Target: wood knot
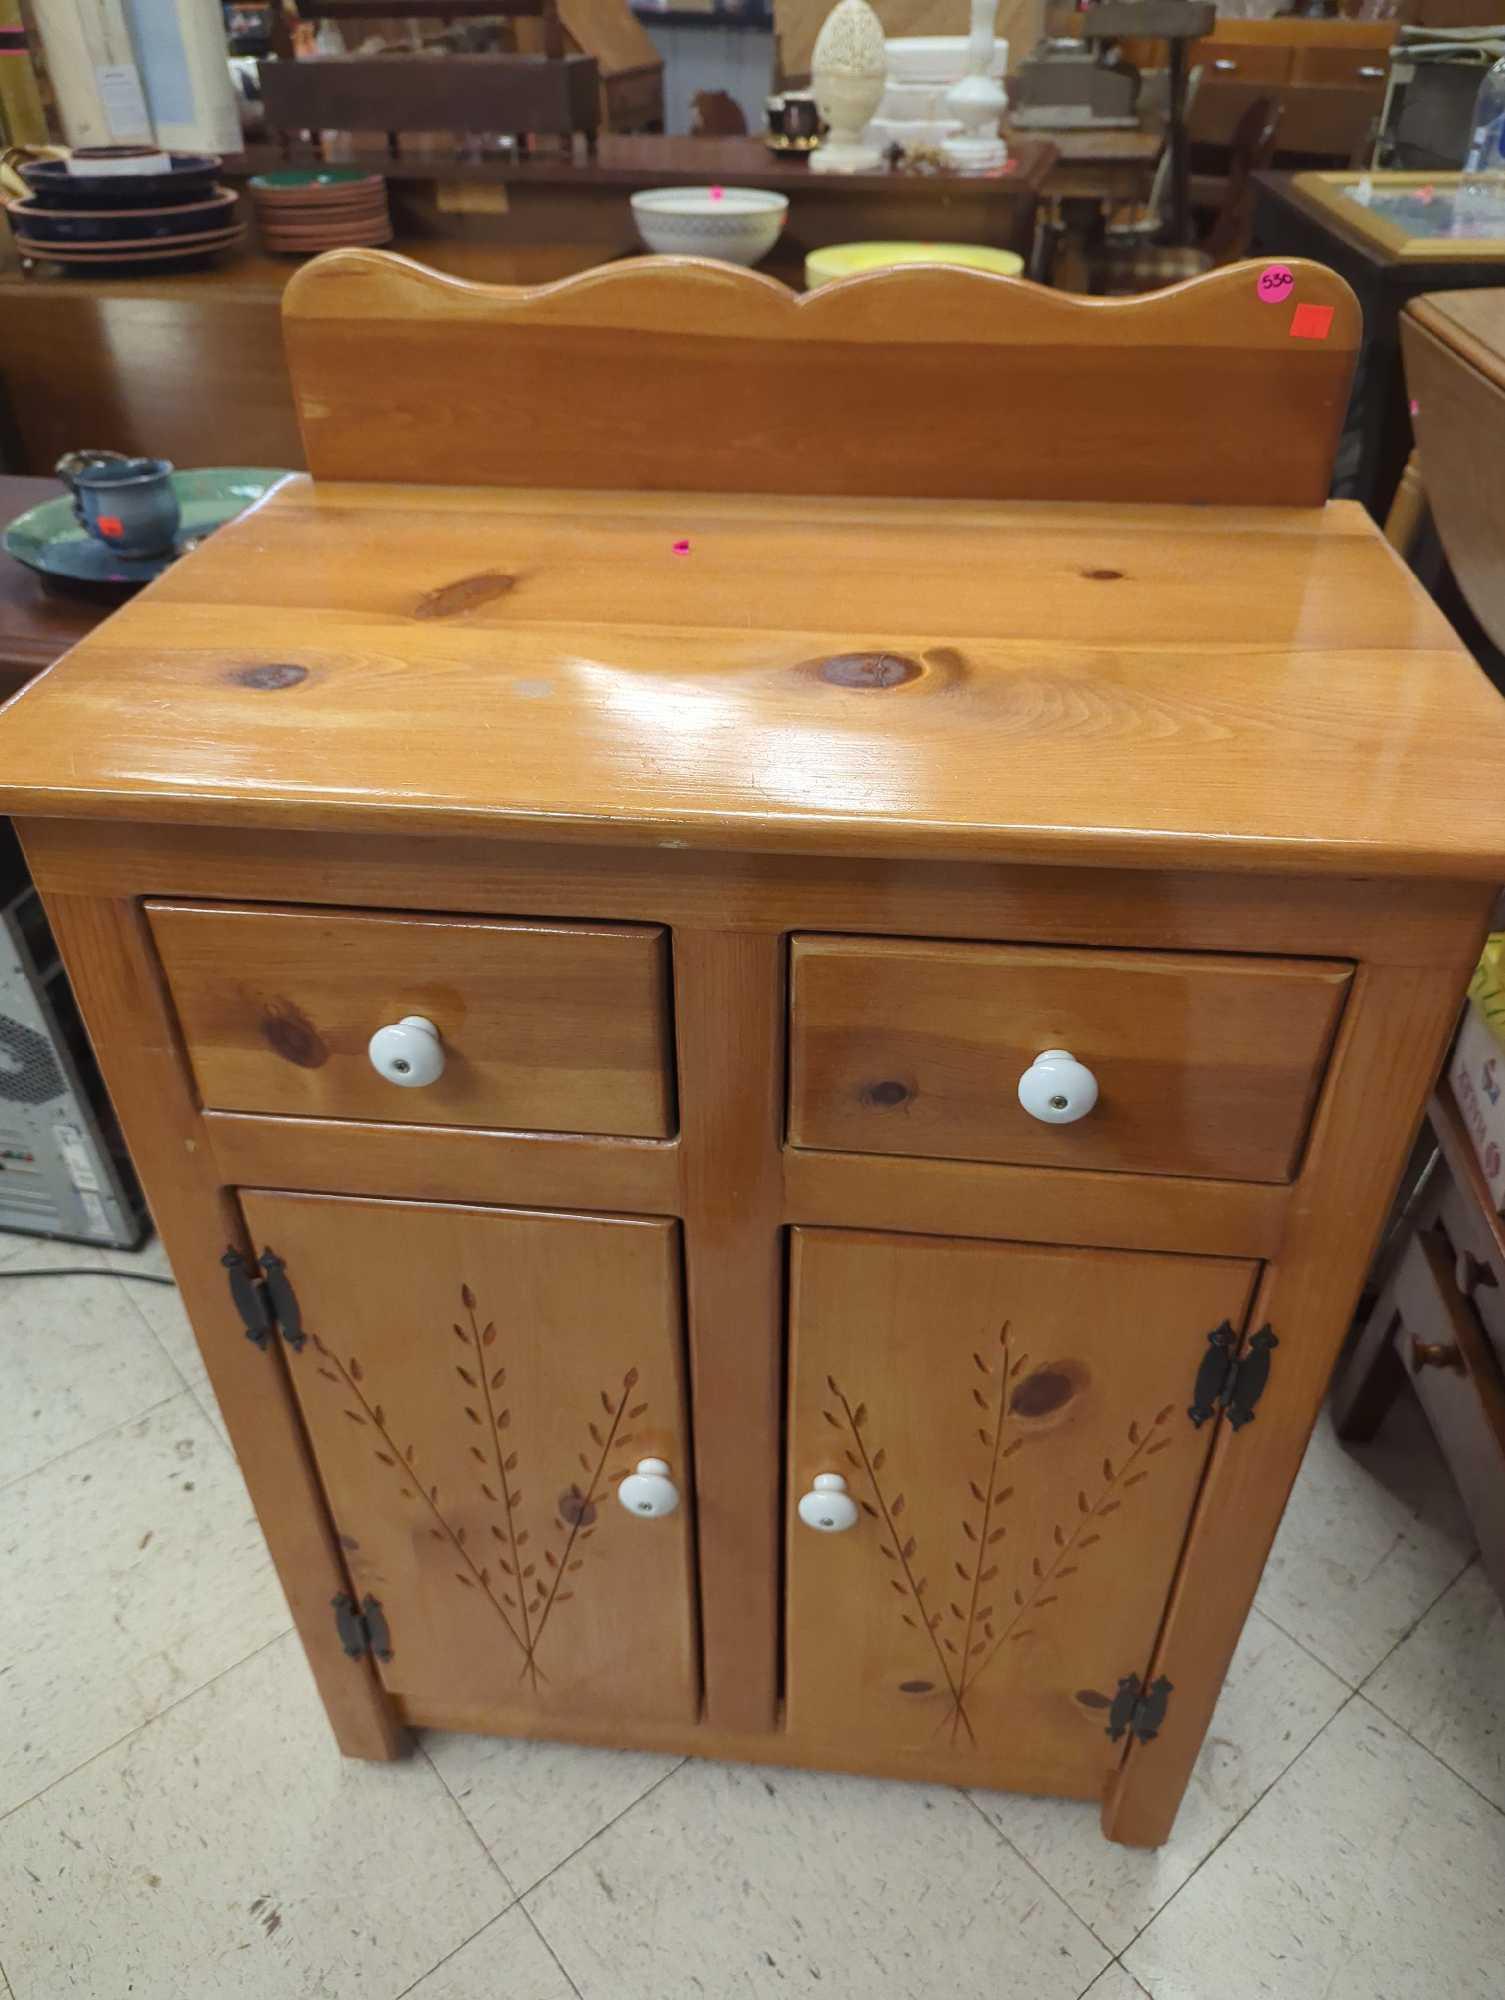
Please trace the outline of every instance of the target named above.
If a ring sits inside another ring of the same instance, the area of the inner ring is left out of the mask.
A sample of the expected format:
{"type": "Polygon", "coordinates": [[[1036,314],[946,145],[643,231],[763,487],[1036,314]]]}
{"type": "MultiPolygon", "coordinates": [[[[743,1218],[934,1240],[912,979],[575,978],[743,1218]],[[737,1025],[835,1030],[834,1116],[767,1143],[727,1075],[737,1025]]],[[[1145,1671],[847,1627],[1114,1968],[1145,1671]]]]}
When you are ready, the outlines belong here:
{"type": "Polygon", "coordinates": [[[437,587],[421,595],[413,607],[412,616],[424,620],[448,617],[469,611],[509,593],[516,587],[518,579],[512,574],[490,571],[473,574],[437,587]]]}
{"type": "Polygon", "coordinates": [[[329,1057],[329,1050],[321,1034],[304,1013],[289,999],[277,999],[267,1003],[259,1025],[263,1040],[279,1057],[305,1069],[315,1069],[324,1065],[329,1057]]]}
{"type": "Polygon", "coordinates": [[[1079,1362],[1069,1360],[1048,1363],[1030,1373],[1012,1392],[1009,1404],[1011,1414],[1028,1419],[1040,1419],[1054,1415],[1065,1408],[1087,1385],[1087,1372],[1079,1362]]]}
{"type": "Polygon", "coordinates": [[[289,662],[248,664],[232,669],[226,677],[231,683],[261,691],[277,691],[298,685],[309,677],[309,668],[289,662]]]}
{"type": "Polygon", "coordinates": [[[804,663],[804,670],[833,686],[863,690],[884,690],[905,684],[922,676],[925,670],[921,662],[911,657],[883,651],[840,654],[804,663]]]}
{"type": "Polygon", "coordinates": [[[1120,570],[1112,568],[1091,568],[1080,571],[1080,575],[1086,580],[1103,581],[1122,580],[1124,573],[1120,570]]]}
{"type": "Polygon", "coordinates": [[[890,1108],[906,1102],[911,1094],[910,1087],[901,1081],[890,1079],[872,1083],[864,1089],[863,1096],[866,1103],[879,1108],[890,1108]]]}

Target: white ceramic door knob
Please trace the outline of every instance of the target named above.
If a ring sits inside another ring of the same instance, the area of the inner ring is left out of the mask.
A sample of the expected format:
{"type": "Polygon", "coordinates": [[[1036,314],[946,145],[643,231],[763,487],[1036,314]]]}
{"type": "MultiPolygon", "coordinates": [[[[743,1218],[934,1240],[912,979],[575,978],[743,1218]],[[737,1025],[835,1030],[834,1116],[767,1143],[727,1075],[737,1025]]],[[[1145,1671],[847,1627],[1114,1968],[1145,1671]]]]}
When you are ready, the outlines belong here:
{"type": "Polygon", "coordinates": [[[797,1509],[801,1522],[823,1534],[841,1532],[856,1526],[859,1518],[858,1506],[848,1493],[845,1478],[838,1474],[825,1473],[814,1476],[811,1490],[800,1497],[797,1509]]]}
{"type": "Polygon", "coordinates": [[[1076,1121],[1090,1113],[1098,1099],[1098,1083],[1092,1071],[1066,1051],[1052,1048],[1041,1053],[1019,1079],[1018,1096],[1020,1104],[1029,1115],[1043,1122],[1062,1124],[1076,1121]]]}
{"type": "Polygon", "coordinates": [[[638,1461],[634,1472],[623,1479],[617,1489],[617,1497],[627,1511],[642,1518],[660,1518],[672,1514],[679,1506],[680,1494],[671,1476],[668,1462],[658,1458],[645,1458],[638,1461]]]}
{"type": "Polygon", "coordinates": [[[426,1017],[406,1016],[396,1023],[380,1028],[370,1039],[368,1051],[373,1067],[386,1080],[402,1087],[424,1087],[438,1080],[445,1068],[445,1056],[438,1029],[426,1017]]]}

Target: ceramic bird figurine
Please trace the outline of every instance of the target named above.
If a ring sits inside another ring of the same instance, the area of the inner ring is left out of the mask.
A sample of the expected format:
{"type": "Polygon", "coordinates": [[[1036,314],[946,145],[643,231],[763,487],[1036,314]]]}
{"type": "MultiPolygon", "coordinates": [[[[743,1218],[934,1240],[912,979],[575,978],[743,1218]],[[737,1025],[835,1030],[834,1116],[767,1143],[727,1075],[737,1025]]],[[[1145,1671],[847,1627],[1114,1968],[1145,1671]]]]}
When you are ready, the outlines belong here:
{"type": "Polygon", "coordinates": [[[886,49],[881,21],[866,0],[841,0],[824,22],[813,48],[811,84],[820,112],[830,129],[827,140],[809,156],[811,172],[850,173],[878,170],[882,160],[878,145],[864,140],[863,131],[876,110],[886,84],[886,49]]]}
{"type": "Polygon", "coordinates": [[[994,172],[1005,164],[1008,151],[998,132],[998,124],[1007,102],[1003,88],[991,74],[995,47],[996,0],[972,0],[971,23],[964,75],[947,93],[944,102],[946,115],[959,121],[963,131],[944,140],[942,149],[948,164],[961,172],[994,172]]]}

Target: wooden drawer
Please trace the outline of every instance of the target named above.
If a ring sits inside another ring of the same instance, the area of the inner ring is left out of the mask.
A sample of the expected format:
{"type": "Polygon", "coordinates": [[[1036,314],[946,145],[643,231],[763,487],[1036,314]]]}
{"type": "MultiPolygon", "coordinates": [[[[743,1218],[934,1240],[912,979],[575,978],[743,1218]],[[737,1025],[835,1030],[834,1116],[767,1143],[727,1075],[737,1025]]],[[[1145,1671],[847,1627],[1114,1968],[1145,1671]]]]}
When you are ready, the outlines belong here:
{"type": "Polygon", "coordinates": [[[1330,46],[1295,50],[1290,75],[1294,82],[1327,85],[1353,85],[1378,91],[1388,73],[1388,49],[1330,46]]]}
{"type": "Polygon", "coordinates": [[[1439,1213],[1454,1256],[1454,1284],[1460,1295],[1471,1303],[1501,1364],[1505,1368],[1505,1269],[1488,1222],[1475,1203],[1449,1172],[1440,1198],[1439,1213]]]}
{"type": "Polygon", "coordinates": [[[1292,1177],[1350,976],[1349,966],[1332,962],[800,936],[793,943],[789,1138],[798,1147],[1269,1181],[1292,1177]],[[1018,1103],[1018,1080],[1038,1054],[1066,1049],[1096,1074],[1100,1096],[1090,1114],[1071,1124],[1040,1123],[1018,1103]]]}
{"type": "Polygon", "coordinates": [[[1409,1243],[1391,1284],[1394,1307],[1393,1343],[1413,1382],[1468,1511],[1486,1566],[1500,1591],[1505,1592],[1505,1377],[1483,1337],[1469,1302],[1456,1290],[1451,1249],[1439,1232],[1421,1231],[1409,1243]]]}
{"type": "Polygon", "coordinates": [[[149,903],[149,916],[201,1096],[207,1108],[437,1125],[665,1137],[673,1128],[666,937],[657,926],[581,926],[357,913],[339,910],[149,903]],[[439,1031],[445,1060],[442,1076],[422,1088],[401,1087],[377,1072],[367,1052],[372,1033],[411,1014],[427,1018],[439,1031]]]}
{"type": "Polygon", "coordinates": [[[1291,74],[1293,51],[1289,45],[1236,44],[1214,38],[1194,44],[1188,67],[1202,66],[1204,86],[1211,81],[1230,82],[1281,82],[1291,74]]]}

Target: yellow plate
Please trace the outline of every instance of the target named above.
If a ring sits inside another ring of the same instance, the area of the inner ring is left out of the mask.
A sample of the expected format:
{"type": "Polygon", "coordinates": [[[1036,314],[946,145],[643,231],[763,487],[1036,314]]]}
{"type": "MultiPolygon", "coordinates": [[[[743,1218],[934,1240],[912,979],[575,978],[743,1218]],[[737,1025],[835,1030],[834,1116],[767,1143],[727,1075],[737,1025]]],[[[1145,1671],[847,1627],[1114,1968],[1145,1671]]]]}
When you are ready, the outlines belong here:
{"type": "Polygon", "coordinates": [[[985,270],[1010,277],[1023,274],[1023,260],[1017,253],[1004,249],[961,243],[910,241],[844,243],[819,249],[806,256],[805,281],[807,289],[860,272],[892,267],[898,264],[936,262],[985,270]]]}

